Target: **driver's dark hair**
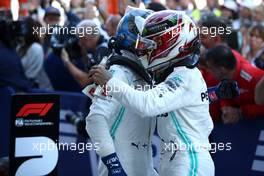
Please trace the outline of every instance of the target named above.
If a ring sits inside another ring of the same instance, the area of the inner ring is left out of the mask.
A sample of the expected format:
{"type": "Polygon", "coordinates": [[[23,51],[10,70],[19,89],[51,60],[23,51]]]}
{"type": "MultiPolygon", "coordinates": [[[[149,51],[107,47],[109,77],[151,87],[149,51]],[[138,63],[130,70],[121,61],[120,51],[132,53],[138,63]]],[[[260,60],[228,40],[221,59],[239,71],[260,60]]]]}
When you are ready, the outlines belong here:
{"type": "Polygon", "coordinates": [[[209,49],[205,55],[205,58],[206,62],[211,62],[217,67],[223,67],[227,69],[231,70],[235,69],[237,62],[235,57],[233,53],[232,52],[231,48],[225,45],[217,45],[217,46],[210,49],[209,49]]]}

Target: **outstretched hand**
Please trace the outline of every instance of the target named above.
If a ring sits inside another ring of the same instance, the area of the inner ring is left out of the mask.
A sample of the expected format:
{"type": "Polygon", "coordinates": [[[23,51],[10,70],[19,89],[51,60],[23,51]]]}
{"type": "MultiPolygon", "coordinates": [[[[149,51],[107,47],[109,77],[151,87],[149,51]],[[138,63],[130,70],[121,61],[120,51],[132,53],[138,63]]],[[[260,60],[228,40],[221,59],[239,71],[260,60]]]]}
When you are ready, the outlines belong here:
{"type": "Polygon", "coordinates": [[[94,82],[102,87],[110,80],[112,76],[110,72],[105,69],[102,65],[96,65],[98,66],[93,66],[89,72],[89,75],[88,76],[92,78],[94,82]]]}

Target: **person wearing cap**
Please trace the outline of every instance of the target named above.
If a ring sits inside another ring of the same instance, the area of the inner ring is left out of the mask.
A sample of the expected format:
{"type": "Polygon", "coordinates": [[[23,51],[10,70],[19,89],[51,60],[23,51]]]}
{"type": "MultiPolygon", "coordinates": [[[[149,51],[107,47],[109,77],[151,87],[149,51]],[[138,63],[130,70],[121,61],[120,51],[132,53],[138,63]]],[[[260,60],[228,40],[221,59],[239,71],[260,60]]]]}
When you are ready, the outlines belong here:
{"type": "Polygon", "coordinates": [[[45,9],[45,12],[43,20],[45,24],[43,25],[46,27],[45,31],[46,31],[45,33],[43,46],[45,57],[49,55],[51,53],[50,40],[51,36],[47,30],[50,31],[51,29],[50,27],[54,26],[59,24],[61,15],[59,10],[56,8],[50,6],[45,9]]]}
{"type": "Polygon", "coordinates": [[[60,16],[61,16],[60,12],[57,8],[51,7],[49,7],[45,9],[44,21],[46,24],[47,25],[51,25],[49,26],[59,24],[60,20],[60,16]]]}

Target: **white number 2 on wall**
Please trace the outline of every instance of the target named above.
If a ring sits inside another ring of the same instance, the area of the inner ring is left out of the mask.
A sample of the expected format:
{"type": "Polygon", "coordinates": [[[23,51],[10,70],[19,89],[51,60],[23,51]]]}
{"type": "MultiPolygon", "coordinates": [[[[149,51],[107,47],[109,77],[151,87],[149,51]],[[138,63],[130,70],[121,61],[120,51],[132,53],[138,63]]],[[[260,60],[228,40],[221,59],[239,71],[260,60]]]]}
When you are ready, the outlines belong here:
{"type": "Polygon", "coordinates": [[[51,139],[47,137],[41,136],[37,136],[39,137],[24,137],[16,138],[15,145],[15,157],[38,157],[36,158],[28,159],[19,166],[17,171],[15,175],[18,176],[27,176],[46,175],[53,171],[57,164],[58,160],[58,149],[56,143],[51,139]]]}

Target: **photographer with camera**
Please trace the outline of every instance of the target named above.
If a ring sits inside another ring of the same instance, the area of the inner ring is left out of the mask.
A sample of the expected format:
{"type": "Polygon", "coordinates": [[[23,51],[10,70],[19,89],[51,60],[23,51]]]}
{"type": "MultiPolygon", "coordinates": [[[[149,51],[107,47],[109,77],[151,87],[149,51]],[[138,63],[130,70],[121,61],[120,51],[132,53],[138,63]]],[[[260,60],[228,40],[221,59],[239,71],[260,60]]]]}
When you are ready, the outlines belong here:
{"type": "MultiPolygon", "coordinates": [[[[107,46],[107,42],[108,42],[103,35],[101,35],[99,28],[92,20],[82,20],[77,26],[78,36],[79,40],[79,44],[81,48],[84,62],[86,66],[86,71],[89,71],[92,66],[100,63],[100,62],[103,58],[109,54],[110,54],[107,46]]],[[[83,87],[90,83],[87,72],[83,71],[77,67],[71,62],[71,58],[69,57],[69,53],[65,52],[67,51],[62,49],[61,58],[66,67],[81,87],[83,87]]]]}

